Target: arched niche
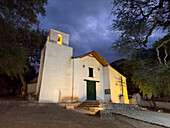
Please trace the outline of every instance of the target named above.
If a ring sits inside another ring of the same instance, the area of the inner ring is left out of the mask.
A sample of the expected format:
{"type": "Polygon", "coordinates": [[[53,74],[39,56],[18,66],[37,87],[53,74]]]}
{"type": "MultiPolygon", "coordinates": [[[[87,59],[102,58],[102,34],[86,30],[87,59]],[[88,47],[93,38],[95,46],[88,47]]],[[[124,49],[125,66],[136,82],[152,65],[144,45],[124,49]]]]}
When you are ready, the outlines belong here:
{"type": "Polygon", "coordinates": [[[63,45],[62,44],[62,35],[60,34],[58,34],[57,39],[57,44],[63,45]]]}

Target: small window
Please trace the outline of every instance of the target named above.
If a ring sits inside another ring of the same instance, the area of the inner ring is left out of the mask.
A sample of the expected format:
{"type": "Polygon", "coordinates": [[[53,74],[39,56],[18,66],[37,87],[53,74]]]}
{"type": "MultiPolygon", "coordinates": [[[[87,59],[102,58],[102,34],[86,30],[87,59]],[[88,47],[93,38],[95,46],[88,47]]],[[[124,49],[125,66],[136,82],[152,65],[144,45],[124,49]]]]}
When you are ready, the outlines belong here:
{"type": "Polygon", "coordinates": [[[93,68],[89,68],[89,77],[93,77],[93,68]]]}
{"type": "Polygon", "coordinates": [[[105,89],[105,94],[110,94],[110,89],[105,89]]]}

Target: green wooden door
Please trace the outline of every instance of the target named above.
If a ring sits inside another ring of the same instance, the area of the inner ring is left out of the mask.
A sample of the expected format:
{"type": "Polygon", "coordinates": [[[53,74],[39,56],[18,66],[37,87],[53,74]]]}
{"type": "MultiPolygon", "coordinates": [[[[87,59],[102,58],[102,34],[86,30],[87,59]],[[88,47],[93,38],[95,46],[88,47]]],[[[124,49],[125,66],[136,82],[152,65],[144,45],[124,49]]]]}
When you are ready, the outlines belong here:
{"type": "Polygon", "coordinates": [[[96,100],[96,82],[92,81],[87,81],[87,100],[96,100]]]}

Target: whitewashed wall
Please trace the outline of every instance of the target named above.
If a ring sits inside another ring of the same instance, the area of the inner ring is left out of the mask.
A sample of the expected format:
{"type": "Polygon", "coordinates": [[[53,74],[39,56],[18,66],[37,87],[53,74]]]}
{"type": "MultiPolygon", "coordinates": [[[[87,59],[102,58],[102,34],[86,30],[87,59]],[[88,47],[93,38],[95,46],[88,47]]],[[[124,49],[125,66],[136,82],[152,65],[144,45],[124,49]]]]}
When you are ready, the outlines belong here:
{"type": "Polygon", "coordinates": [[[70,98],[72,94],[72,75],[71,68],[72,66],[71,59],[73,51],[74,50],[70,47],[62,45],[58,45],[57,43],[49,42],[47,42],[46,45],[45,56],[43,70],[41,85],[40,92],[39,101],[42,102],[56,102],[70,99],[70,98]]]}
{"type": "MultiPolygon", "coordinates": [[[[106,89],[110,89],[110,82],[109,71],[109,67],[107,66],[108,67],[103,67],[103,77],[104,87],[104,91],[106,89]]],[[[111,100],[111,94],[105,94],[105,100],[106,102],[110,102],[111,100]]]]}
{"type": "Polygon", "coordinates": [[[45,45],[41,52],[41,58],[40,62],[39,71],[37,83],[36,91],[35,95],[37,95],[38,100],[39,98],[39,93],[42,80],[43,69],[44,65],[45,53],[46,43],[45,45]]]}
{"type": "Polygon", "coordinates": [[[83,80],[85,79],[88,80],[100,81],[98,82],[96,82],[96,100],[103,101],[104,99],[104,92],[103,87],[104,89],[103,83],[103,79],[100,78],[103,78],[103,68],[101,64],[93,57],[88,56],[84,56],[86,57],[73,59],[74,67],[74,97],[79,97],[79,100],[82,101],[87,100],[87,82],[83,80]],[[89,67],[92,68],[93,68],[93,77],[89,77],[89,67]],[[85,65],[85,67],[82,66],[85,65]]]}
{"type": "MultiPolygon", "coordinates": [[[[111,101],[119,104],[119,96],[121,93],[121,88],[120,84],[116,85],[116,81],[115,77],[121,78],[121,74],[114,69],[110,66],[104,67],[91,55],[86,56],[81,58],[76,58],[72,59],[73,49],[69,45],[69,35],[52,29],[50,29],[49,37],[49,41],[47,41],[46,45],[42,51],[40,67],[36,92],[37,96],[40,88],[39,101],[42,102],[54,102],[54,103],[62,101],[70,101],[73,94],[74,100],[84,101],[87,100],[87,81],[84,80],[100,81],[96,83],[96,100],[103,101],[111,101]],[[57,38],[58,34],[62,34],[62,39],[63,45],[57,44],[57,38]],[[93,77],[89,77],[89,67],[93,69],[93,77]],[[112,94],[105,94],[105,89],[110,89],[112,94]]],[[[124,87],[124,92],[125,102],[128,102],[127,88],[126,83],[124,87]]],[[[126,81],[126,79],[123,75],[123,81],[126,81]]]]}

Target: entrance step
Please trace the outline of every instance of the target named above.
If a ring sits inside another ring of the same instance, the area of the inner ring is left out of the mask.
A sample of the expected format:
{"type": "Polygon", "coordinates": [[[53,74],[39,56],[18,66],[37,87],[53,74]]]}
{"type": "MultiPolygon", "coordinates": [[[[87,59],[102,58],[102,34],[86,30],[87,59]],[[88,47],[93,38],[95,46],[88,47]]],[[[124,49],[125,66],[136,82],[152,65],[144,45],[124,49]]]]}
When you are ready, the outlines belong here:
{"type": "Polygon", "coordinates": [[[85,101],[81,103],[78,107],[99,107],[100,103],[99,101],[85,101]]]}
{"type": "Polygon", "coordinates": [[[98,111],[100,106],[100,102],[98,101],[85,101],[81,103],[78,107],[84,109],[94,111],[98,111]]]}

